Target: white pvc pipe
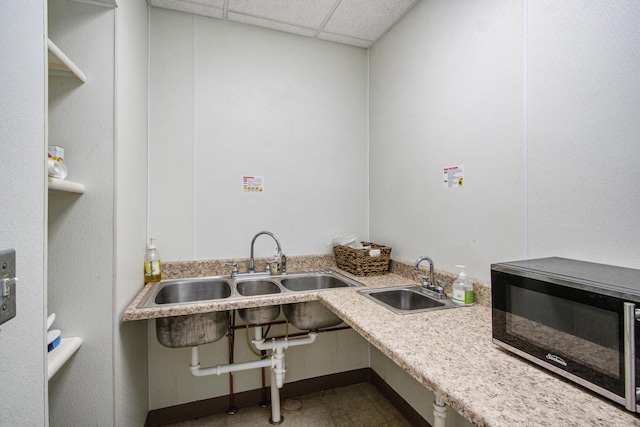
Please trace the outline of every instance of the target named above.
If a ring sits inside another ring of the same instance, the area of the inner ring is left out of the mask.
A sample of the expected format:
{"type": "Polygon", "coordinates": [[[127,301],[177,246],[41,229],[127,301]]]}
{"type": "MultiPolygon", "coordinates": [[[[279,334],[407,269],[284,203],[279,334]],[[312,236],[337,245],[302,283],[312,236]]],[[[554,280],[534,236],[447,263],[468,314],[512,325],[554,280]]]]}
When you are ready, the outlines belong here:
{"type": "Polygon", "coordinates": [[[255,339],[251,342],[257,350],[269,350],[276,351],[279,349],[286,349],[290,347],[311,344],[316,340],[318,333],[316,332],[309,332],[307,336],[292,338],[293,339],[284,338],[280,340],[273,339],[270,341],[265,341],[262,335],[262,326],[255,326],[255,339]]]}
{"type": "Polygon", "coordinates": [[[444,402],[440,397],[436,396],[436,399],[433,404],[434,412],[433,411],[434,417],[434,422],[433,427],[445,427],[446,415],[447,407],[444,402]]]}
{"type": "MultiPolygon", "coordinates": [[[[271,405],[272,411],[271,424],[280,424],[282,420],[280,409],[280,398],[279,389],[283,387],[286,369],[285,365],[284,350],[290,347],[304,345],[313,343],[317,337],[317,332],[309,332],[307,336],[294,338],[290,339],[286,338],[277,340],[275,338],[268,342],[263,338],[261,326],[255,326],[255,338],[252,342],[253,346],[259,350],[271,350],[271,357],[266,359],[255,361],[228,364],[211,367],[201,368],[199,361],[199,350],[198,346],[192,347],[191,363],[190,367],[191,371],[194,376],[219,375],[226,373],[258,368],[267,367],[271,368],[271,405]]],[[[434,427],[444,427],[444,424],[440,425],[434,425],[434,427]]],[[[434,415],[435,413],[435,402],[434,404],[434,415]]]]}
{"type": "Polygon", "coordinates": [[[266,367],[272,367],[273,359],[263,359],[256,361],[252,361],[240,363],[236,363],[203,368],[200,365],[198,358],[198,347],[194,346],[192,349],[192,359],[190,368],[193,375],[196,376],[221,375],[226,373],[252,369],[266,367]]]}
{"type": "Polygon", "coordinates": [[[275,370],[271,369],[271,383],[270,387],[271,395],[271,424],[279,424],[282,422],[281,417],[281,411],[279,387],[276,386],[276,375],[275,370]]]}
{"type": "Polygon", "coordinates": [[[278,389],[283,387],[286,370],[284,358],[284,350],[290,347],[304,345],[313,343],[317,337],[317,332],[309,332],[308,336],[289,339],[285,338],[280,340],[273,339],[270,341],[265,341],[262,334],[262,326],[256,326],[254,333],[255,339],[251,342],[257,350],[271,350],[273,363],[271,366],[275,374],[275,383],[278,389]]]}

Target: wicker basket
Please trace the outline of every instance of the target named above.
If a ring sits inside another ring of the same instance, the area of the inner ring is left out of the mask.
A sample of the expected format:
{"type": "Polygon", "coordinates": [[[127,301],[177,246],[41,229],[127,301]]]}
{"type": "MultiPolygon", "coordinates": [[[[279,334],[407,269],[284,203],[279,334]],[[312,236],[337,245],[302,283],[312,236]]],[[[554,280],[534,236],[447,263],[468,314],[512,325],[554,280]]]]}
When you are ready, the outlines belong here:
{"type": "Polygon", "coordinates": [[[334,246],[334,250],[337,267],[341,269],[357,276],[370,276],[383,275],[387,273],[389,268],[390,255],[392,248],[390,247],[367,242],[361,242],[365,246],[369,246],[373,249],[380,249],[380,255],[376,257],[370,256],[369,249],[356,249],[346,246],[338,245],[334,246]]]}

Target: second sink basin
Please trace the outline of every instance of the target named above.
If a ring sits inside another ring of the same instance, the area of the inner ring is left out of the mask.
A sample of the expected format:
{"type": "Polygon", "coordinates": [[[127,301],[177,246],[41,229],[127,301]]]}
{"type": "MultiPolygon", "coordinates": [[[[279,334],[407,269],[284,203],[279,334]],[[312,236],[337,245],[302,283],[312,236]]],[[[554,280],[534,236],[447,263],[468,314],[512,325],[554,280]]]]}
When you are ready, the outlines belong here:
{"type": "MultiPolygon", "coordinates": [[[[239,308],[238,312],[241,318],[247,323],[251,325],[258,325],[267,324],[275,320],[280,315],[280,305],[270,305],[270,306],[247,308],[239,308]]],[[[258,296],[263,295],[276,294],[281,292],[280,288],[274,282],[267,280],[250,280],[236,283],[236,288],[239,294],[243,296],[258,296]]]]}
{"type": "Polygon", "coordinates": [[[457,307],[449,298],[438,300],[432,298],[421,292],[419,287],[415,286],[399,287],[357,291],[366,297],[397,314],[407,314],[437,310],[457,307]]]}
{"type": "Polygon", "coordinates": [[[274,282],[267,280],[252,280],[250,281],[243,281],[237,283],[236,288],[239,294],[243,296],[252,296],[265,295],[277,293],[281,292],[280,288],[274,282]]]}

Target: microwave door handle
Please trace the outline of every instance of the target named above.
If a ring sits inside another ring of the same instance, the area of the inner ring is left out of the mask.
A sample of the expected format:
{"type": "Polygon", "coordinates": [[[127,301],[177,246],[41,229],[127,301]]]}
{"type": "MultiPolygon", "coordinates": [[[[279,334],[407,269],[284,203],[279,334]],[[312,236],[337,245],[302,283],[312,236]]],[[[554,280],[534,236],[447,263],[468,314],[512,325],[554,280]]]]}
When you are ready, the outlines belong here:
{"type": "Polygon", "coordinates": [[[624,348],[625,370],[625,408],[630,411],[637,412],[637,402],[640,398],[639,391],[636,387],[636,366],[635,364],[636,354],[635,332],[636,322],[640,317],[640,309],[635,309],[635,304],[626,302],[624,304],[624,348]]]}

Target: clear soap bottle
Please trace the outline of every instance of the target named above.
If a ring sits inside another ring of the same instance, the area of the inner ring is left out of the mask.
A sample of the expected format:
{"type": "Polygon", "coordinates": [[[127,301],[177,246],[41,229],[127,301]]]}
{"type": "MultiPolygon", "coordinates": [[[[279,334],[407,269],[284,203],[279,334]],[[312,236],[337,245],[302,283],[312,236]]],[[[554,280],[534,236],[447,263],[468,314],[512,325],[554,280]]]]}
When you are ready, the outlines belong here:
{"type": "Polygon", "coordinates": [[[148,246],[145,254],[144,265],[144,283],[156,282],[162,280],[161,267],[161,262],[159,254],[155,246],[155,237],[150,237],[148,246]]]}
{"type": "Polygon", "coordinates": [[[473,305],[474,301],[474,291],[472,286],[467,280],[467,276],[464,270],[465,266],[461,265],[456,265],[457,268],[461,268],[462,270],[454,282],[452,286],[453,295],[452,300],[455,304],[462,306],[468,306],[473,305]]]}

